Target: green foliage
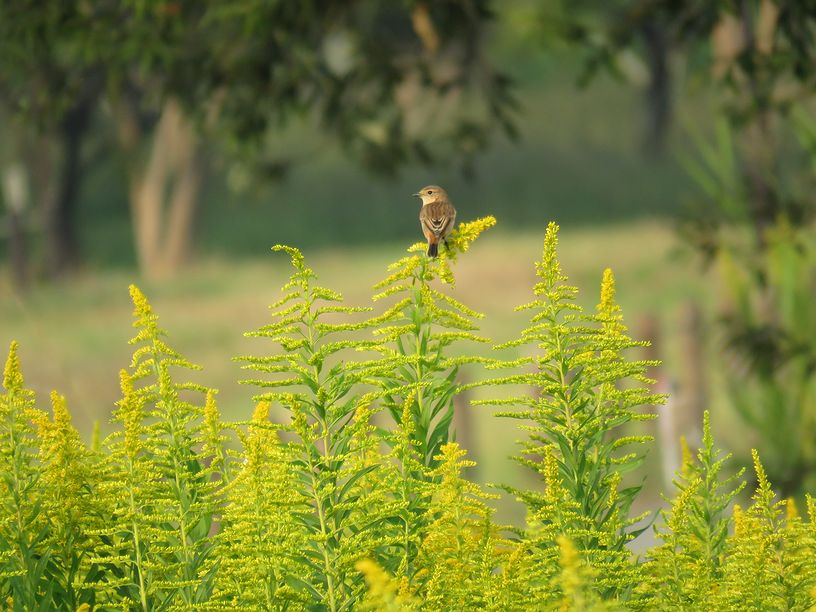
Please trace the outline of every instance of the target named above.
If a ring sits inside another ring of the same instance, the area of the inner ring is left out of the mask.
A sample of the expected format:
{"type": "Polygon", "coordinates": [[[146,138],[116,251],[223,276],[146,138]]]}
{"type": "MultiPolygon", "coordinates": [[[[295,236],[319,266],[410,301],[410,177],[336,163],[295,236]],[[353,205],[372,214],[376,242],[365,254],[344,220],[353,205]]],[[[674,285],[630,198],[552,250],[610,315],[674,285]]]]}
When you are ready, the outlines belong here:
{"type": "Polygon", "coordinates": [[[99,484],[98,494],[104,502],[105,514],[95,534],[99,538],[93,563],[101,567],[97,579],[87,581],[97,592],[99,601],[149,610],[156,608],[191,607],[209,599],[212,588],[212,572],[205,572],[207,558],[213,546],[209,533],[221,501],[224,470],[219,458],[224,453],[206,454],[205,450],[213,451],[213,428],[218,419],[211,394],[201,384],[175,382],[171,368],[198,369],[168,345],[150,305],[138,288],[131,286],[137,332],[131,343],[137,346],[128,372],[123,369],[120,375],[122,395],[113,419],[123,427],[104,442],[106,452],[102,465],[104,480],[99,484]],[[195,403],[195,396],[204,396],[205,402],[195,403]]]}
{"type": "Polygon", "coordinates": [[[286,448],[281,442],[278,430],[268,419],[270,403],[260,401],[246,433],[240,432],[243,449],[239,468],[226,493],[226,501],[212,561],[217,572],[212,600],[208,608],[229,610],[236,609],[272,610],[284,606],[284,602],[301,603],[305,600],[298,592],[301,574],[307,568],[296,560],[296,555],[307,543],[308,532],[298,518],[304,511],[308,502],[298,488],[286,448]]]}
{"type": "Polygon", "coordinates": [[[359,558],[385,544],[384,526],[393,509],[371,483],[379,482],[378,440],[372,433],[370,404],[379,395],[373,386],[383,370],[389,367],[389,358],[354,361],[352,356],[378,348],[380,341],[352,337],[355,333],[370,330],[374,324],[371,320],[356,322],[331,322],[341,315],[352,316],[371,309],[343,306],[341,294],[315,283],[315,275],[296,248],[277,246],[273,250],[288,252],[294,271],[290,280],[283,288],[284,296],[271,306],[273,322],[248,335],[269,339],[277,347],[272,355],[242,357],[247,369],[273,375],[272,379],[257,379],[242,381],[266,389],[257,399],[275,402],[287,411],[289,422],[281,427],[293,437],[287,445],[296,484],[306,503],[289,509],[296,513],[308,536],[300,550],[293,552],[298,568],[293,574],[307,597],[333,611],[344,608],[361,596],[364,581],[354,567],[359,558]]]}
{"type": "Polygon", "coordinates": [[[800,517],[793,501],[779,502],[756,452],[753,457],[757,486],[748,509],[730,508],[745,483],[724,475],[726,456],[716,449],[706,414],[703,443],[694,459],[688,451],[656,533],[661,543],[637,560],[626,546],[637,533],[630,507],[640,487],[623,483],[643,453],[621,449],[648,440],[622,429],[650,416],[637,410],[662,398],[648,391],[647,362],[626,360],[625,351],[642,344],[629,339],[614,297],[614,278],[606,271],[596,314],[582,314],[557,258],[557,225],[549,226],[532,302],[520,308],[533,311],[531,324],[510,345],[535,353],[512,362],[470,357],[465,346],[475,339],[475,313],[433,284],[453,281],[450,264],[493,220],[462,224],[451,240],[451,251],[434,261],[412,254],[396,263],[377,296],[395,301],[380,314],[343,304],[341,295],[320,285],[297,248],[274,247],[289,254],[294,271],[272,310],[272,322],[249,335],[265,340],[270,352],[237,358],[260,378],[244,381],[261,388],[251,421],[222,424],[211,388],[180,380],[178,372],[196,368],[171,348],[145,295],[131,286],[137,332],[131,368],[121,371],[122,397],[114,414],[115,433],[88,448],[80,441],[63,398],[52,393],[52,417],[36,409],[33,393],[25,389],[14,343],[8,356],[0,402],[0,595],[9,609],[275,610],[650,609],[808,609],[816,603],[816,502],[807,496],[808,518],[800,517]],[[493,399],[485,403],[518,407],[501,414],[521,420],[526,437],[517,460],[541,478],[539,490],[505,488],[525,503],[528,515],[524,528],[496,525],[489,495],[462,475],[470,463],[450,432],[451,399],[460,389],[457,366],[472,362],[513,371],[507,376],[470,383],[498,387],[525,385],[536,393],[493,399]],[[464,358],[448,353],[460,340],[464,358]],[[227,448],[235,436],[241,448],[227,448]]]}
{"type": "MultiPolygon", "coordinates": [[[[751,190],[743,181],[745,154],[738,149],[739,133],[723,119],[718,122],[715,143],[698,138],[699,161],[692,157],[686,164],[704,193],[707,207],[716,209],[707,226],[694,228],[689,237],[717,266],[724,292],[721,321],[724,334],[725,369],[729,400],[748,429],[761,433],[765,441],[764,461],[770,477],[785,495],[795,495],[816,485],[816,447],[813,442],[816,407],[816,397],[812,383],[812,368],[816,354],[813,338],[816,321],[810,303],[816,283],[813,272],[816,255],[813,248],[814,230],[804,210],[780,211],[773,221],[757,223],[752,218],[751,190]]],[[[803,171],[803,180],[794,175],[783,180],[785,192],[777,195],[782,201],[804,206],[812,187],[809,172],[803,171]]],[[[815,158],[808,139],[814,133],[814,119],[799,107],[795,115],[802,130],[796,130],[808,154],[801,160],[802,151],[796,151],[798,165],[812,164],[815,158]]]]}
{"type": "MultiPolygon", "coordinates": [[[[629,509],[641,486],[620,487],[623,475],[636,467],[642,459],[642,451],[621,452],[624,447],[634,444],[641,448],[651,437],[617,433],[626,424],[654,417],[634,410],[663,400],[649,390],[645,371],[651,362],[625,360],[623,351],[645,344],[629,339],[614,297],[614,279],[609,269],[604,274],[596,315],[585,315],[575,301],[577,290],[567,283],[556,254],[558,226],[552,222],[547,229],[542,258],[536,267],[539,280],[534,288],[535,300],[517,309],[534,311],[529,325],[518,339],[499,346],[521,347],[535,356],[508,363],[520,372],[488,382],[500,385],[523,385],[534,388],[534,394],[483,401],[487,404],[520,406],[519,410],[502,412],[498,415],[521,420],[520,429],[528,433],[517,461],[543,476],[546,492],[507,488],[527,505],[533,536],[543,555],[553,558],[556,538],[560,535],[568,537],[598,574],[597,584],[604,592],[625,595],[634,585],[638,577],[625,544],[635,536],[626,529],[644,517],[628,517],[629,509]]],[[[544,585],[550,577],[544,574],[544,585]]]]}
{"type": "Polygon", "coordinates": [[[25,387],[18,356],[16,342],[12,342],[4,369],[3,386],[5,391],[0,397],[0,473],[2,479],[0,502],[0,595],[4,599],[9,598],[21,609],[41,610],[41,602],[50,600],[47,568],[51,551],[47,544],[48,530],[42,507],[44,492],[39,488],[40,474],[35,465],[37,443],[31,418],[41,416],[34,406],[34,393],[25,387]]]}
{"type": "Polygon", "coordinates": [[[813,342],[814,315],[810,303],[814,288],[813,226],[816,210],[812,198],[816,124],[812,115],[816,77],[815,12],[811,3],[794,0],[716,0],[694,3],[646,3],[623,0],[602,5],[579,3],[579,10],[568,10],[565,3],[555,2],[559,34],[580,44],[588,54],[589,73],[605,67],[621,75],[638,55],[650,73],[649,94],[653,107],[662,105],[664,121],[668,119],[672,69],[681,62],[684,81],[705,84],[719,108],[710,138],[695,124],[690,131],[696,146],[682,161],[701,193],[681,227],[683,237],[708,262],[719,263],[726,304],[721,321],[729,357],[725,371],[731,401],[748,428],[769,439],[764,458],[769,474],[785,495],[800,495],[816,485],[816,449],[813,444],[816,400],[811,382],[815,352],[813,342]]]}
{"type": "Polygon", "coordinates": [[[425,245],[418,243],[408,250],[415,254],[404,257],[389,267],[390,275],[374,287],[382,291],[374,296],[375,300],[396,296],[397,300],[379,320],[383,325],[375,332],[383,339],[386,355],[394,355],[401,365],[384,376],[383,384],[387,392],[383,402],[396,423],[401,424],[404,403],[410,397],[411,431],[424,466],[433,466],[439,449],[448,441],[448,434],[453,415],[453,402],[455,395],[464,389],[456,380],[460,365],[483,360],[467,354],[452,357],[449,348],[463,342],[490,342],[474,333],[478,328],[475,321],[483,316],[430,284],[435,278],[453,286],[454,279],[450,266],[459,253],[464,253],[481,233],[496,224],[495,218],[487,217],[472,222],[460,224],[447,239],[448,246],[436,260],[424,256],[425,245]]]}
{"type": "Polygon", "coordinates": [[[660,608],[703,608],[721,583],[729,522],[727,509],[745,485],[740,479],[744,470],[723,479],[722,470],[729,457],[714,447],[708,411],[704,415],[703,444],[694,460],[689,452],[674,484],[678,490],[669,509],[661,511],[662,525],[655,530],[657,537],[664,542],[652,551],[651,557],[644,565],[644,581],[638,588],[638,605],[647,609],[660,608]],[[667,575],[675,577],[670,581],[664,580],[667,575]]]}

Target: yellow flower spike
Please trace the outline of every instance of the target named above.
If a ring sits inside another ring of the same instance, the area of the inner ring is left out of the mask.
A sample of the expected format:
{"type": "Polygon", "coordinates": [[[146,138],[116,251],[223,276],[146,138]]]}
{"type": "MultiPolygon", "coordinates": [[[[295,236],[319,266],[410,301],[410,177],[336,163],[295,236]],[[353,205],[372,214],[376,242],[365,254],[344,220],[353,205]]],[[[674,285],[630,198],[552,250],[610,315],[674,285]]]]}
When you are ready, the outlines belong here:
{"type": "Polygon", "coordinates": [[[761,489],[770,488],[770,484],[763,466],[760,460],[758,452],[756,449],[751,449],[751,453],[754,467],[757,477],[758,488],[761,489]]]}
{"type": "Polygon", "coordinates": [[[473,221],[460,223],[458,227],[454,230],[448,238],[448,244],[451,246],[449,254],[453,260],[456,258],[457,251],[463,253],[467,252],[474,241],[486,230],[496,225],[497,221],[495,217],[491,215],[477,219],[473,221]]]}
{"type": "Polygon", "coordinates": [[[536,266],[541,276],[545,278],[551,277],[558,280],[562,277],[560,263],[557,256],[558,237],[559,227],[555,222],[550,222],[547,227],[545,234],[544,247],[541,261],[537,262],[536,266]]]}
{"type": "Polygon", "coordinates": [[[141,448],[142,444],[141,439],[141,429],[142,415],[141,406],[133,385],[132,377],[123,368],[120,372],[120,386],[122,393],[122,398],[119,403],[125,435],[125,450],[127,455],[132,458],[136,456],[141,448]]]}
{"type": "Polygon", "coordinates": [[[449,264],[449,256],[443,253],[438,257],[438,274],[439,278],[442,282],[451,286],[455,286],[455,278],[449,264]]]}
{"type": "Polygon", "coordinates": [[[368,587],[368,592],[361,608],[367,610],[395,611],[412,609],[410,597],[401,593],[401,582],[395,580],[382,568],[375,562],[368,559],[362,559],[355,564],[355,568],[362,573],[368,587]]]}
{"type": "Polygon", "coordinates": [[[134,307],[133,316],[138,319],[146,319],[155,316],[149,303],[146,297],[143,293],[134,283],[129,286],[129,291],[134,307]]]}
{"type": "Polygon", "coordinates": [[[557,537],[557,541],[559,548],[559,561],[561,569],[561,578],[560,580],[563,596],[560,607],[560,611],[567,612],[576,608],[576,597],[579,593],[581,580],[579,573],[580,559],[576,548],[570,539],[562,535],[557,537]]]}
{"type": "Polygon", "coordinates": [[[291,261],[291,265],[298,270],[302,270],[305,269],[305,259],[301,251],[296,248],[284,245],[276,244],[270,249],[275,252],[285,252],[290,255],[291,261]]]}
{"type": "Polygon", "coordinates": [[[608,313],[613,311],[616,307],[615,298],[616,291],[614,274],[611,268],[606,268],[604,271],[602,281],[600,302],[597,307],[597,310],[601,313],[608,313]]]}
{"type": "Polygon", "coordinates": [[[253,413],[252,419],[253,423],[257,423],[260,424],[268,422],[269,413],[271,406],[270,402],[266,401],[260,401],[256,406],[253,413]]]}
{"type": "Polygon", "coordinates": [[[217,429],[220,421],[220,414],[215,399],[216,391],[212,389],[207,389],[204,410],[204,420],[208,428],[211,430],[217,429]]]}
{"type": "Polygon", "coordinates": [[[734,538],[741,538],[744,534],[744,515],[741,507],[739,504],[735,504],[733,508],[732,514],[734,523],[734,538]]]}
{"type": "Polygon", "coordinates": [[[22,389],[24,384],[24,380],[22,374],[18,354],[18,341],[11,341],[9,351],[4,370],[3,387],[8,391],[16,391],[22,389]]]}
{"type": "Polygon", "coordinates": [[[45,412],[39,411],[32,411],[29,413],[32,424],[36,427],[40,439],[45,439],[49,438],[54,425],[45,412]]]}
{"type": "Polygon", "coordinates": [[[799,512],[794,497],[788,497],[786,501],[786,519],[789,521],[799,517],[799,512]]]}
{"type": "Polygon", "coordinates": [[[401,598],[406,601],[410,600],[411,592],[410,583],[407,576],[404,575],[399,578],[399,588],[398,593],[401,598]]]}
{"type": "Polygon", "coordinates": [[[545,453],[543,461],[543,475],[545,483],[545,494],[548,499],[552,501],[557,500],[560,494],[560,489],[561,483],[557,459],[552,447],[548,445],[545,449],[545,453]]]}
{"type": "Polygon", "coordinates": [[[618,472],[613,472],[608,485],[609,491],[609,497],[607,501],[607,507],[612,508],[614,507],[617,501],[618,497],[618,487],[621,481],[621,474],[618,472]]]}
{"type": "Polygon", "coordinates": [[[816,500],[813,496],[806,492],[805,496],[805,500],[806,508],[809,520],[812,524],[816,519],[816,500]]]}
{"type": "Polygon", "coordinates": [[[65,430],[71,426],[71,416],[67,408],[65,397],[52,390],[50,395],[53,413],[53,420],[56,430],[65,430]]]}

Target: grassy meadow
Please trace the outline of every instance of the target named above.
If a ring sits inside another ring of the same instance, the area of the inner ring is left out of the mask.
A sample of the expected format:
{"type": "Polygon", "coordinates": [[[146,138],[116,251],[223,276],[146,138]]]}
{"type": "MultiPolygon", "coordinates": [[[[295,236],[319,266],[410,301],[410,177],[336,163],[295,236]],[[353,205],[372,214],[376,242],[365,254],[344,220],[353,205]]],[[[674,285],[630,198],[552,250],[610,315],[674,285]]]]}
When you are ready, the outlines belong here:
{"type": "MultiPolygon", "coordinates": [[[[245,420],[252,414],[254,389],[236,383],[245,374],[229,357],[264,350],[263,340],[242,337],[243,333],[267,322],[267,305],[275,300],[289,272],[288,258],[271,252],[261,257],[228,260],[214,256],[195,265],[183,277],[144,284],[131,272],[116,269],[98,270],[59,285],[38,287],[25,297],[5,298],[0,305],[0,342],[18,339],[25,380],[45,406],[51,388],[65,394],[80,431],[88,438],[94,419],[106,431],[111,410],[119,397],[118,370],[129,365],[132,307],[126,285],[136,281],[151,301],[173,346],[204,370],[192,375],[202,383],[219,388],[219,405],[227,419],[245,420]]],[[[595,309],[602,270],[609,265],[616,273],[619,300],[634,337],[642,337],[643,316],[657,316],[661,330],[660,352],[669,378],[681,384],[684,377],[679,320],[684,303],[693,300],[712,308],[713,288],[695,261],[684,252],[669,226],[655,221],[641,221],[596,228],[566,228],[562,233],[559,249],[565,272],[580,289],[580,302],[586,309],[595,309]]],[[[457,283],[450,293],[485,316],[481,331],[497,343],[512,338],[526,324],[526,315],[512,310],[529,299],[535,276],[533,262],[540,257],[544,230],[511,231],[500,223],[455,264],[457,283]]],[[[401,257],[408,243],[393,242],[352,248],[307,248],[304,253],[323,284],[343,292],[350,305],[371,305],[372,285],[384,277],[387,264],[401,257]]],[[[517,480],[520,468],[508,459],[518,435],[513,422],[493,418],[491,408],[473,408],[471,452],[479,462],[478,479],[485,482],[517,480]]],[[[656,447],[649,462],[651,499],[660,485],[656,447]]],[[[375,312],[384,307],[375,303],[375,312]]]]}
{"type": "MultiPolygon", "coordinates": [[[[84,183],[79,223],[85,267],[79,276],[51,285],[38,285],[23,297],[14,295],[4,273],[0,277],[0,341],[19,340],[26,379],[44,406],[52,388],[65,394],[80,430],[87,438],[95,419],[106,432],[111,411],[119,395],[117,371],[129,364],[132,308],[126,286],[135,281],[150,298],[175,348],[203,368],[198,380],[220,390],[219,405],[228,419],[247,419],[252,411],[252,389],[236,384],[243,373],[230,357],[261,349],[262,342],[241,335],[266,322],[266,305],[274,301],[289,271],[286,257],[268,252],[270,245],[281,243],[301,247],[322,283],[343,292],[350,304],[369,305],[374,283],[384,277],[386,266],[419,237],[416,200],[408,195],[427,182],[444,185],[452,195],[461,222],[492,213],[499,222],[456,266],[456,297],[486,315],[482,332],[497,342],[511,338],[527,321],[512,309],[529,298],[547,221],[554,220],[562,226],[560,252],[565,271],[580,289],[583,307],[594,309],[603,269],[611,266],[618,278],[618,296],[630,329],[640,338],[643,316],[657,317],[662,335],[660,350],[669,378],[682,385],[684,361],[679,337],[682,306],[691,299],[710,309],[717,298],[697,262],[677,240],[671,223],[697,193],[674,154],[685,147],[680,126],[701,112],[701,100],[683,98],[676,109],[678,124],[661,156],[643,148],[643,101],[636,92],[602,77],[589,90],[575,87],[576,58],[515,50],[506,40],[504,51],[519,81],[520,137],[515,143],[500,139],[474,162],[472,178],[452,163],[432,169],[410,166],[395,177],[374,176],[359,168],[308,116],[292,122],[265,146],[267,158],[282,160],[288,172],[274,181],[251,178],[227,156],[213,154],[196,224],[196,253],[188,268],[176,278],[147,283],[138,279],[121,160],[114,155],[90,168],[84,183]]],[[[515,423],[491,418],[488,408],[474,410],[473,456],[480,464],[476,477],[482,482],[513,481],[519,469],[507,456],[514,451],[515,423]]],[[[658,486],[657,455],[653,453],[650,485],[658,486]]]]}

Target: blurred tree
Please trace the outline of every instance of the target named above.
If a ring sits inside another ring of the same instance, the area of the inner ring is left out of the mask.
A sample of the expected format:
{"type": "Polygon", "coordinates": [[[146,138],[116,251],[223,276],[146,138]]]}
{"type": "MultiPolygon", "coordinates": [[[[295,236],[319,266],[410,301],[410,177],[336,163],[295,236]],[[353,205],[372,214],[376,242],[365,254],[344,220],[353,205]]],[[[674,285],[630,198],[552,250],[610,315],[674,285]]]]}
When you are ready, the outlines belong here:
{"type": "MultiPolygon", "coordinates": [[[[47,273],[53,278],[75,267],[79,260],[79,246],[75,217],[82,177],[82,146],[90,128],[90,119],[103,85],[97,69],[84,61],[72,8],[69,3],[2,0],[0,4],[0,101],[12,111],[34,125],[39,135],[24,125],[10,125],[7,136],[16,147],[17,159],[7,154],[4,172],[18,173],[20,182],[32,184],[31,193],[42,218],[47,273]]],[[[24,246],[24,230],[19,229],[13,237],[17,271],[27,267],[28,251],[24,246]]],[[[26,221],[20,218],[17,223],[21,228],[26,221]]],[[[9,213],[13,224],[15,214],[9,213]]]]}
{"type": "Polygon", "coordinates": [[[804,484],[816,479],[816,391],[812,382],[816,361],[816,345],[810,332],[816,323],[810,307],[815,283],[816,254],[812,250],[814,212],[814,122],[806,110],[816,95],[816,2],[812,0],[718,0],[682,2],[667,0],[631,0],[564,15],[563,31],[588,51],[587,76],[605,68],[621,75],[623,61],[635,52],[653,67],[665,60],[655,59],[653,46],[641,34],[656,26],[690,80],[707,84],[719,99],[722,117],[713,146],[697,133],[698,152],[685,163],[705,195],[701,208],[683,225],[683,234],[708,260],[721,262],[728,304],[723,327],[731,360],[727,369],[733,404],[761,441],[755,442],[768,460],[768,473],[785,495],[800,492],[804,484]],[[797,138],[802,146],[792,146],[797,138]]]}
{"type": "MultiPolygon", "coordinates": [[[[203,134],[230,142],[245,160],[254,160],[268,135],[296,115],[314,114],[348,151],[376,171],[391,172],[410,159],[432,164],[454,159],[468,161],[488,144],[495,127],[513,134],[510,114],[514,108],[508,79],[492,69],[484,54],[485,31],[493,17],[488,0],[388,1],[349,2],[342,0],[237,0],[231,3],[155,0],[114,0],[68,3],[59,1],[1,0],[0,17],[0,88],[7,102],[31,122],[62,127],[66,144],[78,145],[77,130],[84,125],[74,106],[93,102],[99,81],[126,161],[137,257],[143,273],[154,274],[176,268],[187,254],[205,160],[203,134]]],[[[63,161],[64,170],[80,170],[66,151],[63,161]]],[[[59,192],[72,197],[77,191],[69,185],[59,192]]],[[[69,215],[73,209],[70,204],[59,209],[69,215]]],[[[54,216],[69,229],[66,217],[54,216]]]]}
{"type": "Polygon", "coordinates": [[[608,0],[602,3],[589,0],[517,0],[518,10],[530,12],[532,4],[537,15],[536,31],[540,40],[547,46],[555,47],[566,44],[584,53],[584,65],[578,81],[580,86],[586,86],[600,69],[605,69],[615,76],[631,82],[642,90],[646,107],[645,120],[645,145],[652,152],[662,152],[672,117],[672,105],[671,53],[674,44],[670,23],[658,8],[661,2],[622,0],[608,0]],[[639,55],[631,53],[632,48],[638,49],[639,55]]]}

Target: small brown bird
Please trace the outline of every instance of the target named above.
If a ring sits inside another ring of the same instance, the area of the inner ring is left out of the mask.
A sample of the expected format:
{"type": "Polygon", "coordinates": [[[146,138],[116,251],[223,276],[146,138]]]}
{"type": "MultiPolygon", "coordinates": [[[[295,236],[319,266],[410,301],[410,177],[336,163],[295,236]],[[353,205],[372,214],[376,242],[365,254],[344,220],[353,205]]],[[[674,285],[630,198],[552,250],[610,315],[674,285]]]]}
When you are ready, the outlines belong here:
{"type": "Polygon", "coordinates": [[[454,227],[456,211],[444,189],[435,185],[428,185],[414,195],[421,198],[422,206],[419,217],[422,230],[428,242],[427,256],[435,258],[438,254],[438,247],[440,240],[445,242],[447,248],[446,237],[454,227]]]}

